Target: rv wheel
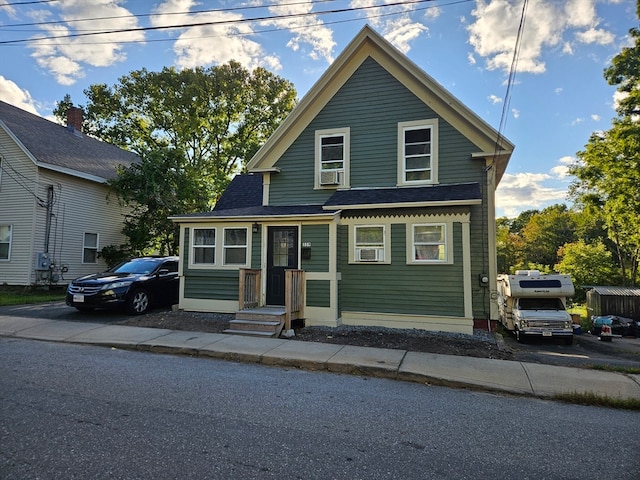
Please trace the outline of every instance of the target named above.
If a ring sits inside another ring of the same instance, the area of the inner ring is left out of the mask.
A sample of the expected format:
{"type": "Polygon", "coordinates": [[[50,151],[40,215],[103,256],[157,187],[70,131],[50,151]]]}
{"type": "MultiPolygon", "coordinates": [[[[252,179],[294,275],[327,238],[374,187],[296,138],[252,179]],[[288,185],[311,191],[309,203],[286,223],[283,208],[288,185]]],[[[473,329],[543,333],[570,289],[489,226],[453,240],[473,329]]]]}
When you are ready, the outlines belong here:
{"type": "Polygon", "coordinates": [[[524,343],[525,341],[525,336],[521,331],[516,329],[515,331],[516,339],[519,343],[524,343]]]}

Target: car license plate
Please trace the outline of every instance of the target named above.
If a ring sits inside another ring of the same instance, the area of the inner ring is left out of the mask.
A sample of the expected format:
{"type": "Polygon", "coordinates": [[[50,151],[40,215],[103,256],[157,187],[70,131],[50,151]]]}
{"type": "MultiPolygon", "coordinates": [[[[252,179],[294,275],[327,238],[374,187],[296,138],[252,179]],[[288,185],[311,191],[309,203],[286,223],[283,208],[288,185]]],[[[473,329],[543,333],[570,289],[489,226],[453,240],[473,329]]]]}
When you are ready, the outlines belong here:
{"type": "Polygon", "coordinates": [[[78,294],[74,294],[73,297],[73,301],[77,303],[84,303],[84,295],[78,294]]]}
{"type": "Polygon", "coordinates": [[[542,332],[543,337],[550,337],[552,336],[552,332],[548,331],[543,331],[543,334],[542,332]]]}

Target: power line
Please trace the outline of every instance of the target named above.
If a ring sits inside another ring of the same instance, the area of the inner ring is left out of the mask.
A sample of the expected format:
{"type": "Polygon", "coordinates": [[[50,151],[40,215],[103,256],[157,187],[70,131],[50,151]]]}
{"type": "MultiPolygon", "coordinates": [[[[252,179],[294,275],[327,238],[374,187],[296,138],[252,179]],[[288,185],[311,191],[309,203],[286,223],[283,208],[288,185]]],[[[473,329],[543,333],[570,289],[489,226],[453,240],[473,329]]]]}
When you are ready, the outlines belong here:
{"type": "Polygon", "coordinates": [[[51,3],[59,1],[60,0],[39,0],[37,1],[29,1],[19,2],[0,4],[0,7],[9,7],[27,5],[38,4],[51,3]]]}
{"type": "MultiPolygon", "coordinates": [[[[223,8],[177,12],[155,13],[142,14],[122,15],[101,17],[83,18],[38,22],[14,24],[7,24],[2,26],[3,29],[7,28],[33,26],[41,26],[67,24],[73,22],[83,22],[132,18],[145,18],[161,16],[191,15],[209,13],[223,13],[247,10],[251,10],[275,7],[284,7],[302,5],[312,5],[320,3],[334,2],[339,0],[306,0],[289,3],[260,5],[254,5],[239,7],[223,8]]],[[[47,0],[51,2],[60,0],[47,0]]]]}
{"type": "MultiPolygon", "coordinates": [[[[361,20],[358,18],[350,18],[342,20],[326,21],[322,23],[301,25],[299,26],[290,26],[258,30],[254,30],[250,32],[228,32],[206,35],[199,35],[195,37],[181,37],[181,40],[191,40],[207,38],[230,37],[256,35],[267,33],[271,33],[286,30],[292,31],[304,29],[315,26],[326,26],[352,22],[361,20]]],[[[381,18],[398,15],[417,12],[435,8],[435,6],[423,6],[414,8],[400,12],[391,12],[368,16],[368,18],[381,18]]],[[[166,42],[175,42],[176,38],[160,38],[156,39],[130,40],[119,40],[117,44],[155,43],[166,42]]],[[[84,45],[89,44],[93,45],[110,44],[115,42],[111,40],[104,40],[106,41],[79,42],[74,45],[84,45]]],[[[439,6],[445,7],[473,1],[474,0],[456,0],[439,6]]],[[[20,46],[16,44],[6,46],[20,46]]]]}
{"type": "Polygon", "coordinates": [[[294,18],[301,18],[313,16],[318,16],[367,10],[375,8],[383,8],[406,5],[419,4],[428,2],[432,2],[435,0],[408,0],[389,3],[379,6],[372,6],[354,7],[313,12],[297,13],[278,15],[273,15],[249,18],[186,23],[184,24],[130,28],[60,35],[36,38],[0,41],[0,45],[5,45],[29,42],[40,42],[48,40],[55,40],[69,38],[75,38],[118,33],[124,33],[165,30],[180,28],[189,28],[203,26],[238,24],[271,20],[278,20],[294,18]]]}

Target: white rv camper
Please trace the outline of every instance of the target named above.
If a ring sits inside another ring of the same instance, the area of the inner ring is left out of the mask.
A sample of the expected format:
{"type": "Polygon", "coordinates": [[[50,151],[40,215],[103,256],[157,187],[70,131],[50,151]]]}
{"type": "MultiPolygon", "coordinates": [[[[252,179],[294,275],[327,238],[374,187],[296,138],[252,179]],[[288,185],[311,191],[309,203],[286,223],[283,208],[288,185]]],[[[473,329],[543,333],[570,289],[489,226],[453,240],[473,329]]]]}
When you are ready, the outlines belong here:
{"type": "Polygon", "coordinates": [[[573,342],[573,329],[571,316],[566,310],[566,304],[567,298],[573,296],[575,291],[571,278],[567,275],[555,274],[542,275],[538,270],[518,270],[515,275],[502,274],[498,276],[498,291],[499,315],[502,325],[510,331],[514,332],[518,341],[522,342],[528,337],[562,337],[567,345],[573,342]]]}

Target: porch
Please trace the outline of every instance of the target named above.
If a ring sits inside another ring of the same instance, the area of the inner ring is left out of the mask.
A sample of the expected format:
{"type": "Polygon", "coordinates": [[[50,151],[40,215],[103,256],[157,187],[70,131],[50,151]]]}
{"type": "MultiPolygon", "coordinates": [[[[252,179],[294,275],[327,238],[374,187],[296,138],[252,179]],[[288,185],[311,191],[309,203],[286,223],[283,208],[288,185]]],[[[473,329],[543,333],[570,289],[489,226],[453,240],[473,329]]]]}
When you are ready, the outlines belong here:
{"type": "Polygon", "coordinates": [[[283,330],[288,334],[292,331],[292,321],[304,318],[305,292],[305,271],[296,269],[285,269],[285,305],[262,305],[262,273],[260,269],[240,269],[239,282],[239,307],[235,315],[235,319],[230,321],[230,328],[224,331],[226,333],[267,337],[279,337],[283,330]]]}

